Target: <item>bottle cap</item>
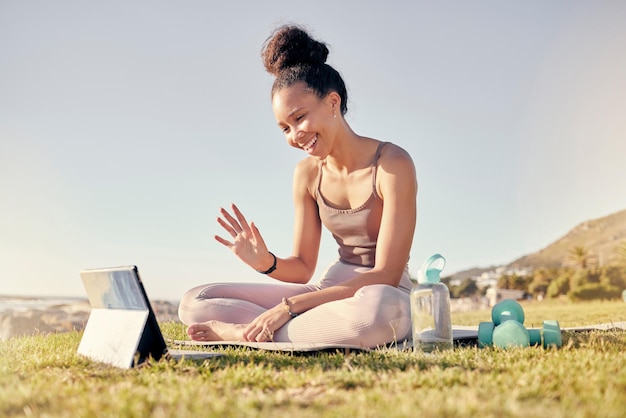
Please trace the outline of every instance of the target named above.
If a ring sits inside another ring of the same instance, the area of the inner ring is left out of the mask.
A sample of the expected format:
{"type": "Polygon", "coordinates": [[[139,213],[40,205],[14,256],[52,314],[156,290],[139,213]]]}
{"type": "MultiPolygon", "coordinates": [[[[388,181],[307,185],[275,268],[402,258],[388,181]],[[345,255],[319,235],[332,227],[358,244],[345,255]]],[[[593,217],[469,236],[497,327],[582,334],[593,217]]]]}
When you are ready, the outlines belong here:
{"type": "Polygon", "coordinates": [[[445,259],[442,255],[438,254],[434,254],[425,261],[418,275],[418,283],[430,283],[432,284],[440,282],[440,274],[445,266],[445,259]],[[431,266],[440,260],[444,261],[442,262],[440,267],[433,267],[431,266]]]}

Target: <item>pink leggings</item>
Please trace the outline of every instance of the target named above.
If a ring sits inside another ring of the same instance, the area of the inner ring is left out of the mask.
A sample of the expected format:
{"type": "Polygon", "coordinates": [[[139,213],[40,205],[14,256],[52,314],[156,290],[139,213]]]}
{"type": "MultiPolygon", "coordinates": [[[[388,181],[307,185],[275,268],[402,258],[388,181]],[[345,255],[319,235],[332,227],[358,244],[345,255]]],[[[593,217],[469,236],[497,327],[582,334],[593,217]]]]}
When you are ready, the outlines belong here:
{"type": "MultiPolygon", "coordinates": [[[[410,337],[411,331],[409,292],[412,285],[408,275],[406,268],[398,288],[386,285],[374,285],[366,286],[357,291],[353,297],[323,304],[299,315],[274,333],[274,342],[308,342],[353,345],[364,347],[374,347],[397,341],[402,341],[410,337]]],[[[264,311],[281,303],[282,298],[315,291],[338,284],[369,268],[346,264],[339,261],[329,267],[318,285],[277,283],[273,284],[235,283],[218,283],[195,287],[184,295],[179,306],[179,316],[182,322],[188,325],[214,320],[230,323],[248,324],[264,311]]]]}

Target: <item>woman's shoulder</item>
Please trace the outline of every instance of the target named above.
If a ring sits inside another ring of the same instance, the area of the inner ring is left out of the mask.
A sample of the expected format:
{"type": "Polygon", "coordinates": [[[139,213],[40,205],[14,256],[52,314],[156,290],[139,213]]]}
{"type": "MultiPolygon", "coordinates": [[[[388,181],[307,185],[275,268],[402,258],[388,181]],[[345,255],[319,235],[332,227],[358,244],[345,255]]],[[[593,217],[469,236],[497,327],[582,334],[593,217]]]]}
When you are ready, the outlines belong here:
{"type": "Polygon", "coordinates": [[[403,195],[410,196],[415,192],[417,185],[417,177],[414,163],[409,153],[402,147],[392,143],[386,143],[381,149],[376,178],[380,195],[385,196],[385,191],[394,190],[403,190],[403,195]]]}
{"type": "Polygon", "coordinates": [[[380,150],[379,163],[390,162],[397,162],[404,161],[412,165],[413,163],[412,159],[410,155],[405,149],[398,145],[392,142],[384,141],[380,141],[380,150]]]}
{"type": "Polygon", "coordinates": [[[319,173],[319,168],[321,163],[319,160],[312,157],[307,157],[299,162],[296,166],[293,174],[294,184],[305,186],[312,194],[315,187],[316,181],[318,177],[319,173]]]}
{"type": "Polygon", "coordinates": [[[321,163],[318,159],[308,156],[310,157],[305,158],[297,163],[295,170],[295,174],[298,175],[312,176],[316,177],[321,163]]]}
{"type": "Polygon", "coordinates": [[[380,151],[380,155],[377,163],[378,167],[379,178],[383,178],[387,175],[394,177],[399,175],[404,178],[416,178],[416,169],[411,155],[402,147],[391,142],[385,142],[380,151]]]}

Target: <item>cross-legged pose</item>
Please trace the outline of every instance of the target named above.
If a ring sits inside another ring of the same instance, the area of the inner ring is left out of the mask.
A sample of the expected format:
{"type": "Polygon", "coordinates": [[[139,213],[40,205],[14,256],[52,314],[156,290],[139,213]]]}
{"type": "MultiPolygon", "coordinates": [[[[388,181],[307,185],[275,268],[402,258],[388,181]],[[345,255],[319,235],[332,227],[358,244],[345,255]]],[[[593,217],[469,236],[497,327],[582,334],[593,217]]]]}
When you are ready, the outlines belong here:
{"type": "Polygon", "coordinates": [[[279,127],[284,134],[288,144],[308,154],[296,167],[293,177],[293,194],[295,209],[294,242],[291,256],[279,257],[270,251],[254,223],[249,221],[234,204],[229,210],[221,209],[218,221],[226,233],[215,238],[253,269],[274,279],[277,283],[214,283],[192,288],[181,299],[178,316],[188,327],[188,335],[195,340],[303,342],[344,344],[373,347],[409,338],[411,333],[409,293],[411,286],[407,265],[415,227],[417,184],[414,164],[406,151],[394,144],[359,135],[352,130],[344,117],[347,111],[347,93],[343,79],[337,71],[326,63],[328,50],[325,44],[311,38],[305,30],[296,26],[284,26],[277,29],[263,45],[262,56],[266,70],[276,77],[271,92],[272,108],[279,127]],[[317,284],[309,284],[317,264],[322,226],[330,231],[337,242],[339,257],[326,271],[317,284]]]}

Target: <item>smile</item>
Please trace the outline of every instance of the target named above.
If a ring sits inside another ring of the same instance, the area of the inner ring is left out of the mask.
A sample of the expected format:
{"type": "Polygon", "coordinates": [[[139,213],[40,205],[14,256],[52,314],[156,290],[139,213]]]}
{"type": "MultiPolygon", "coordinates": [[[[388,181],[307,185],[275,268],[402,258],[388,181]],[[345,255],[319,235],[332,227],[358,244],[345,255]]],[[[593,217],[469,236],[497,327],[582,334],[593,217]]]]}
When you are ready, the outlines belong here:
{"type": "Polygon", "coordinates": [[[317,135],[315,135],[310,141],[302,146],[302,150],[303,149],[307,152],[311,152],[312,148],[314,147],[317,142],[317,135]]]}

